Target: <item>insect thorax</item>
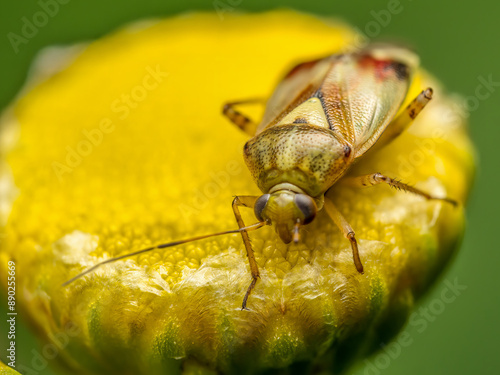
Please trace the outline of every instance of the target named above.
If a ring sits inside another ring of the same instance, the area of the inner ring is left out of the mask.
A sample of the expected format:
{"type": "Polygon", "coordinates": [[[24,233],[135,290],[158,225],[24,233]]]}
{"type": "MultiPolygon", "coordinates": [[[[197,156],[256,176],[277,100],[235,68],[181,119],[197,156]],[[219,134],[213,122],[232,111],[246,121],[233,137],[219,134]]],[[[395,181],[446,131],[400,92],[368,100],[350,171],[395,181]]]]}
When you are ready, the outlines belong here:
{"type": "Polygon", "coordinates": [[[284,183],[290,183],[300,188],[310,196],[317,197],[321,195],[341,177],[352,160],[351,149],[346,143],[339,140],[331,130],[318,126],[307,124],[287,124],[270,127],[247,142],[244,148],[244,155],[245,161],[254,179],[261,190],[266,194],[273,186],[284,183]]]}

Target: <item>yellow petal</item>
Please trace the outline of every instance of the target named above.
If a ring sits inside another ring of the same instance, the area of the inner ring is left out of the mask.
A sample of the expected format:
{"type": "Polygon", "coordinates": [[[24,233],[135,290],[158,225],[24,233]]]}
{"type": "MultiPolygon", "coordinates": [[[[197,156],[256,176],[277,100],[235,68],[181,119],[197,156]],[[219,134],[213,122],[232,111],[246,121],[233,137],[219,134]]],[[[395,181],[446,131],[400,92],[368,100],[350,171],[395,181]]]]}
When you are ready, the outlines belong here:
{"type": "MultiPolygon", "coordinates": [[[[25,91],[2,120],[0,177],[4,187],[0,216],[4,238],[0,254],[2,269],[10,259],[16,263],[18,306],[44,339],[62,344],[58,359],[71,368],[100,373],[191,373],[216,369],[227,373],[285,367],[297,362],[316,362],[320,368],[337,371],[398,331],[417,298],[427,290],[452,255],[463,231],[463,206],[455,207],[379,186],[361,190],[338,186],[329,194],[356,232],[366,273],[359,275],[353,266],[350,245],[324,213],[305,229],[303,244],[283,245],[270,227],[250,233],[262,275],[248,303],[249,311],[240,311],[243,295],[251,280],[243,244],[238,234],[219,237],[145,254],[104,267],[64,288],[60,284],[99,261],[156,244],[236,227],[231,207],[232,196],[260,194],[242,161],[242,149],[247,137],[220,114],[225,101],[268,96],[285,71],[296,63],[343,50],[356,39],[347,26],[284,10],[254,15],[226,14],[223,21],[215,14],[189,14],[162,21],[135,25],[86,46],[65,68],[25,91]]],[[[404,180],[430,192],[465,202],[474,171],[473,150],[464,127],[464,117],[453,111],[453,104],[432,79],[422,72],[408,97],[431,84],[435,89],[435,99],[407,132],[378,154],[356,165],[354,173],[381,172],[404,180]]],[[[257,120],[263,111],[248,107],[248,112],[257,120]]],[[[256,221],[251,211],[243,215],[248,224],[256,221]]]]}
{"type": "Polygon", "coordinates": [[[19,375],[20,373],[15,370],[7,365],[0,361],[0,375],[19,375]]]}

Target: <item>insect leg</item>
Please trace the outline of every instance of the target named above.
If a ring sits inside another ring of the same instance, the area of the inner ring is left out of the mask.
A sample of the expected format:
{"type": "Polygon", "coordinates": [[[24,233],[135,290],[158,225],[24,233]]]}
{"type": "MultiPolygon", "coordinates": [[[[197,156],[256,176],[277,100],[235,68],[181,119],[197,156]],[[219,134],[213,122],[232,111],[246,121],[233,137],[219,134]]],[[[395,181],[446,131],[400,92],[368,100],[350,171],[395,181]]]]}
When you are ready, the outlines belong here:
{"type": "Polygon", "coordinates": [[[245,115],[235,109],[235,105],[258,103],[265,103],[265,100],[261,99],[248,99],[246,100],[238,101],[226,103],[223,107],[222,112],[227,118],[237,126],[248,134],[254,137],[257,126],[257,124],[250,119],[245,115]]]}
{"type": "Polygon", "coordinates": [[[410,192],[425,198],[429,200],[441,200],[452,204],[455,206],[459,204],[456,201],[446,197],[436,197],[429,194],[410,185],[401,182],[392,178],[386,176],[380,173],[374,173],[372,174],[365,175],[354,177],[348,177],[342,180],[342,183],[354,187],[367,187],[372,186],[383,183],[387,184],[392,187],[398,190],[402,190],[406,192],[410,192]]]}
{"type": "MultiPolygon", "coordinates": [[[[242,310],[247,309],[246,306],[248,298],[256,283],[260,275],[257,263],[255,259],[254,251],[251,246],[250,239],[246,230],[241,232],[242,237],[246,250],[251,272],[252,279],[251,283],[248,288],[244,297],[242,305],[242,310]]],[[[239,206],[253,208],[258,197],[259,196],[236,196],[232,202],[232,206],[237,223],[240,228],[244,228],[245,226],[241,214],[239,210],[239,206]]]]}
{"type": "Polygon", "coordinates": [[[405,110],[396,117],[382,134],[376,144],[377,149],[386,145],[401,134],[412,122],[430,101],[432,98],[433,91],[430,87],[420,93],[405,109],[405,110]]]}
{"type": "Polygon", "coordinates": [[[325,197],[324,203],[324,207],[327,213],[339,228],[342,232],[345,237],[350,241],[352,250],[354,263],[356,268],[359,273],[363,274],[363,266],[360,259],[359,254],[357,242],[355,236],[355,232],[340,212],[335,206],[331,200],[325,197]]]}

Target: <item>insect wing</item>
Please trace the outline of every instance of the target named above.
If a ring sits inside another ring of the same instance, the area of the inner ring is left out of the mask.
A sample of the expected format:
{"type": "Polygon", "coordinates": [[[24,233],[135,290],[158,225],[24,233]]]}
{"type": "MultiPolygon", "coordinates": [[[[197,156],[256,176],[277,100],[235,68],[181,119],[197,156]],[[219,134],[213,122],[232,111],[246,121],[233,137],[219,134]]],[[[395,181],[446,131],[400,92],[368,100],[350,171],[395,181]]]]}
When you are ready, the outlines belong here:
{"type": "Polygon", "coordinates": [[[410,84],[412,74],[418,63],[418,59],[410,52],[401,48],[373,48],[364,50],[357,54],[344,55],[335,61],[323,80],[317,95],[321,100],[332,130],[341,133],[342,137],[354,146],[356,159],[365,153],[377,140],[396,114],[404,100],[410,84]]]}
{"type": "Polygon", "coordinates": [[[302,63],[294,67],[285,77],[276,88],[273,94],[267,103],[265,112],[262,121],[257,129],[257,134],[266,128],[277,123],[302,102],[312,96],[316,93],[329,70],[331,63],[329,58],[324,59],[320,59],[302,63]]]}
{"type": "Polygon", "coordinates": [[[355,149],[355,157],[359,157],[371,148],[389,124],[403,102],[409,87],[412,75],[418,64],[418,58],[407,49],[390,46],[373,46],[354,54],[336,55],[300,64],[293,68],[278,86],[268,102],[263,119],[257,130],[257,134],[263,130],[277,123],[310,97],[320,98],[330,129],[337,133],[355,149]]]}

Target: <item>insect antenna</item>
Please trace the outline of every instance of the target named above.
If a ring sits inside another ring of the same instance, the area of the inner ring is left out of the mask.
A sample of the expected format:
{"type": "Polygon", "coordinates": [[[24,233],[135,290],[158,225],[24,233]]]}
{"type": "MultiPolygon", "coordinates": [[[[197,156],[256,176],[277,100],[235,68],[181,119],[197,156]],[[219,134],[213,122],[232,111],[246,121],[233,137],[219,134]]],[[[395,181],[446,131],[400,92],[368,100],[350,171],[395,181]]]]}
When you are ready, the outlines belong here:
{"type": "Polygon", "coordinates": [[[108,259],[97,264],[91,267],[67,281],[62,284],[62,286],[66,286],[76,280],[94,271],[98,268],[106,264],[110,263],[126,258],[141,254],[150,251],[157,249],[161,249],[175,246],[211,237],[219,236],[228,234],[239,233],[245,231],[249,231],[256,230],[262,227],[267,224],[264,222],[260,222],[238,229],[219,232],[193,237],[188,239],[180,240],[158,245],[144,249],[133,252],[120,256],[108,259]]]}

